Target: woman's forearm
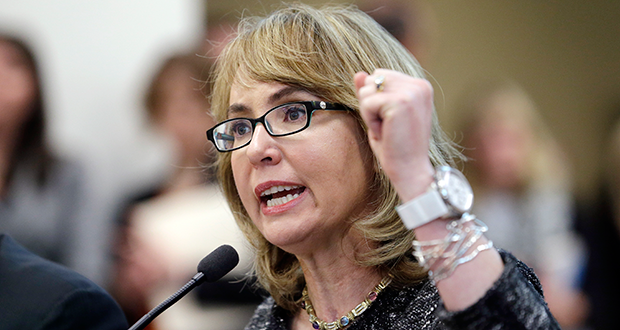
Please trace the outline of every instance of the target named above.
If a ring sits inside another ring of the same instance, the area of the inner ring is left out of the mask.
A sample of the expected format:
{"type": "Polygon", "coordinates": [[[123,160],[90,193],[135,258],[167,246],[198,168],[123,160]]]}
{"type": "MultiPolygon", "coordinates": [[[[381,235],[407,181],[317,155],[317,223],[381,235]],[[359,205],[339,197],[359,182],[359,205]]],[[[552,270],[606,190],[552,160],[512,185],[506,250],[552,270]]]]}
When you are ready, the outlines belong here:
{"type": "MultiPolygon", "coordinates": [[[[476,302],[492,287],[494,283],[500,276],[503,270],[504,265],[500,256],[496,249],[492,248],[481,252],[473,259],[458,266],[450,276],[441,280],[436,283],[437,288],[446,308],[451,311],[455,311],[462,310],[472,305],[476,302]]],[[[444,238],[450,233],[446,227],[449,220],[438,219],[415,229],[416,239],[420,241],[427,241],[444,238]]],[[[488,240],[483,236],[468,250],[473,251],[477,246],[487,244],[488,240]]],[[[429,270],[434,270],[432,266],[429,270]]]]}

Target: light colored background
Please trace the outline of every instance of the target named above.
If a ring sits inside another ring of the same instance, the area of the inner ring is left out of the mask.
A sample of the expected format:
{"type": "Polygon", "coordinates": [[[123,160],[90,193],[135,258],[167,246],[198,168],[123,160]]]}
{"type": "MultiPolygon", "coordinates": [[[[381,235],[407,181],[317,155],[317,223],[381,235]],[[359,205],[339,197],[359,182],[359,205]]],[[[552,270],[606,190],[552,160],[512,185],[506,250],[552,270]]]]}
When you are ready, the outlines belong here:
{"type": "MultiPolygon", "coordinates": [[[[480,79],[503,77],[512,78],[522,85],[533,98],[553,132],[567,153],[574,173],[576,196],[585,201],[593,195],[597,182],[599,158],[608,127],[616,117],[620,117],[620,19],[620,0],[509,1],[483,0],[474,1],[456,0],[428,0],[420,2],[429,5],[427,14],[434,26],[432,50],[425,67],[435,80],[437,106],[444,128],[452,134],[456,118],[455,105],[467,86],[480,79]]],[[[276,1],[229,0],[209,2],[209,10],[212,15],[237,15],[241,8],[251,8],[252,13],[268,11],[276,1]]],[[[325,3],[315,0],[307,3],[325,3]]]]}
{"type": "Polygon", "coordinates": [[[146,129],[144,112],[142,108],[142,96],[154,71],[167,55],[181,51],[187,51],[203,37],[205,4],[199,0],[0,0],[0,31],[10,31],[22,36],[30,43],[41,66],[51,145],[62,154],[75,158],[84,163],[88,176],[86,206],[89,231],[98,235],[78,237],[87,241],[76,243],[83,248],[76,257],[77,270],[102,285],[106,285],[109,264],[105,261],[109,249],[112,221],[116,217],[120,201],[147,184],[165,168],[170,146],[161,138],[146,129]]]}
{"type": "MultiPolygon", "coordinates": [[[[146,129],[142,98],[149,80],[162,60],[172,53],[187,51],[203,41],[206,12],[211,23],[221,18],[234,19],[249,7],[249,13],[268,12],[276,0],[234,0],[216,1],[194,0],[0,0],[0,30],[20,31],[34,46],[35,52],[42,65],[43,80],[49,111],[50,141],[60,153],[81,159],[89,174],[91,223],[100,234],[81,251],[85,258],[78,271],[105,286],[106,263],[98,259],[108,246],[112,212],[116,209],[119,198],[146,184],[167,167],[168,144],[146,129]]],[[[530,93],[556,136],[568,154],[574,174],[576,196],[583,201],[593,197],[604,139],[611,123],[620,113],[620,0],[574,0],[552,1],[528,0],[508,1],[420,0],[427,5],[424,15],[432,23],[430,51],[423,63],[433,79],[440,118],[447,132],[453,135],[457,116],[455,105],[462,91],[477,80],[496,77],[514,78],[530,93]]],[[[306,2],[323,3],[318,0],[306,2]]]]}
{"type": "MultiPolygon", "coordinates": [[[[111,196],[128,183],[138,182],[157,172],[166,148],[144,129],[141,98],[154,69],[165,56],[180,49],[188,49],[202,39],[206,2],[199,0],[0,0],[0,27],[21,30],[31,37],[43,66],[44,81],[50,113],[50,139],[61,152],[79,156],[88,166],[93,178],[92,186],[111,196]]],[[[577,196],[583,199],[590,197],[595,187],[601,148],[606,130],[615,113],[620,111],[620,2],[615,0],[515,1],[478,0],[474,2],[461,0],[427,0],[435,26],[433,50],[425,66],[435,80],[438,109],[446,130],[450,133],[454,124],[456,99],[466,86],[481,78],[505,76],[517,79],[532,96],[568,154],[574,170],[577,196]]],[[[251,11],[269,11],[274,1],[229,0],[208,2],[209,19],[238,17],[245,7],[251,11]]]]}
{"type": "Polygon", "coordinates": [[[181,50],[187,50],[200,40],[203,34],[205,6],[201,0],[105,0],[82,1],[78,0],[0,0],[0,29],[14,30],[25,36],[35,49],[35,53],[42,67],[46,100],[49,110],[50,137],[53,145],[62,152],[76,155],[88,161],[91,165],[125,175],[132,173],[149,161],[137,156],[147,156],[151,154],[143,149],[152,145],[143,133],[142,95],[155,69],[166,56],[181,50]]]}
{"type": "Polygon", "coordinates": [[[556,136],[567,152],[575,174],[575,192],[580,199],[590,198],[596,183],[601,148],[608,126],[614,117],[620,118],[620,19],[620,2],[613,0],[580,1],[576,0],[554,1],[499,1],[487,0],[472,2],[458,0],[454,1],[433,1],[432,6],[436,14],[439,32],[439,43],[433,63],[429,70],[442,86],[446,97],[443,116],[449,123],[455,99],[470,81],[491,76],[505,76],[514,78],[530,93],[556,136]]]}

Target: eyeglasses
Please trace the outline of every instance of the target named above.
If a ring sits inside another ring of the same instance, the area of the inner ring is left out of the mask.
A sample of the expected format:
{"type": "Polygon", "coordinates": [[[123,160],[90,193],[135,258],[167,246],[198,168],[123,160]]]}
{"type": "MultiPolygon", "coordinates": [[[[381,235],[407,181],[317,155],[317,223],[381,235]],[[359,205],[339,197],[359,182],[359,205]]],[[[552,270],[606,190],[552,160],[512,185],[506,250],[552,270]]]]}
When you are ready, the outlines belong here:
{"type": "Polygon", "coordinates": [[[262,116],[256,119],[248,118],[235,118],[226,120],[213,127],[206,132],[208,140],[210,140],[220,152],[226,152],[233,151],[248,145],[251,141],[257,123],[262,123],[270,136],[278,137],[285,136],[297,133],[309,127],[314,110],[352,111],[352,109],[342,104],[332,103],[321,101],[306,101],[304,102],[292,102],[283,104],[275,107],[269,110],[262,116]]]}

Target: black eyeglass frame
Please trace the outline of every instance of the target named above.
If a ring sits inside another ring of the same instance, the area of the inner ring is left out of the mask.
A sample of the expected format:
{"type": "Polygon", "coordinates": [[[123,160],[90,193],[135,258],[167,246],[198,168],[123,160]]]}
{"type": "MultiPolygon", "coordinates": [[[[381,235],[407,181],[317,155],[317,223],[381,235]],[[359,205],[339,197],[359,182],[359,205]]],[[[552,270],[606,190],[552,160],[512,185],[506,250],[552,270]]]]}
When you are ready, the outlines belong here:
{"type": "Polygon", "coordinates": [[[246,117],[233,118],[222,121],[206,131],[207,139],[213,143],[213,144],[219,152],[230,152],[244,147],[250,144],[252,137],[244,144],[234,148],[233,149],[221,150],[215,140],[214,133],[216,128],[228,122],[238,120],[248,120],[252,125],[252,136],[258,123],[262,123],[269,135],[275,137],[280,137],[295,134],[304,130],[310,126],[312,115],[316,110],[337,111],[354,111],[353,109],[345,105],[337,103],[333,103],[322,101],[298,101],[296,102],[290,102],[278,105],[268,110],[260,118],[244,118],[246,117]],[[297,130],[288,133],[278,134],[272,132],[269,124],[265,122],[266,116],[273,111],[287,105],[291,105],[294,104],[303,104],[308,112],[308,117],[305,125],[297,130]]]}

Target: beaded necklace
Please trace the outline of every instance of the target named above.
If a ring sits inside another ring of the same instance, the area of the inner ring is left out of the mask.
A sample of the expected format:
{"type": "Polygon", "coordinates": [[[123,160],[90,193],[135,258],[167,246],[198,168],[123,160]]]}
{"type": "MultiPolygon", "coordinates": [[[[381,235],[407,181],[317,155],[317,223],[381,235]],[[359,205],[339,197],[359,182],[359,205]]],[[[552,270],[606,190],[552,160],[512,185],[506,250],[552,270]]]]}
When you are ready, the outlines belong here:
{"type": "Polygon", "coordinates": [[[306,310],[306,311],[309,316],[309,320],[315,330],[336,330],[341,329],[349,325],[355,318],[359,317],[362,313],[368,309],[371,304],[375,301],[379,293],[391,283],[392,278],[389,274],[380,281],[371,292],[368,293],[365,299],[347,314],[332,322],[326,322],[316,316],[315,310],[309,297],[307,287],[304,287],[302,294],[302,298],[301,307],[306,310]]]}

